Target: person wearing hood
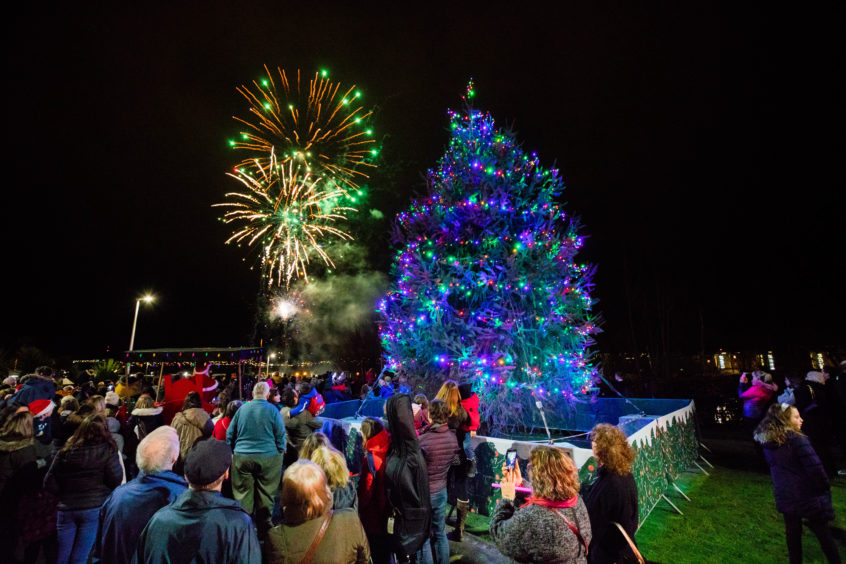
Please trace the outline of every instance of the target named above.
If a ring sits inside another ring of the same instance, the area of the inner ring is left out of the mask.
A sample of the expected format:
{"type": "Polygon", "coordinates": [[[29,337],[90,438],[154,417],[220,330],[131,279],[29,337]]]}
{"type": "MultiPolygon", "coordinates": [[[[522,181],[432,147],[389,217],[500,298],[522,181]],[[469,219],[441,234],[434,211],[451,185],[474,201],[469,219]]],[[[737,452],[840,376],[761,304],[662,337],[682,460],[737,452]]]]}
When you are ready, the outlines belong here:
{"type": "Polygon", "coordinates": [[[390,436],[378,419],[366,418],[361,422],[361,432],[364,443],[364,459],[358,485],[359,514],[371,548],[371,554],[374,564],[384,564],[390,562],[390,551],[387,536],[387,501],[385,485],[385,462],[390,444],[390,436]]]}
{"type": "Polygon", "coordinates": [[[835,427],[835,422],[832,411],[832,404],[831,389],[826,386],[830,374],[824,371],[809,371],[804,381],[794,389],[794,404],[803,420],[802,432],[806,435],[830,478],[837,474],[834,456],[832,452],[832,431],[835,427]]]}
{"type": "Polygon", "coordinates": [[[172,422],[172,426],[179,433],[180,449],[183,460],[196,441],[201,438],[206,438],[212,435],[214,427],[209,414],[203,409],[201,396],[195,391],[191,391],[185,397],[182,411],[176,414],[172,422]]]}
{"type": "Polygon", "coordinates": [[[430,532],[431,522],[431,513],[429,483],[426,461],[422,453],[415,428],[410,396],[406,394],[400,394],[389,397],[385,405],[386,416],[391,436],[391,443],[385,462],[385,480],[388,508],[388,532],[392,550],[402,559],[414,554],[421,549],[430,532]]]}
{"type": "Polygon", "coordinates": [[[756,429],[755,440],[761,444],[769,467],[773,484],[776,509],[783,514],[788,551],[791,564],[802,562],[802,524],[804,519],[808,527],[818,538],[821,548],[829,563],[841,563],[839,551],[832,537],[828,522],[834,519],[829,480],[824,468],[807,437],[801,432],[803,421],[798,408],[785,404],[774,404],[769,409],[765,417],[756,429]]]}
{"type": "Polygon", "coordinates": [[[140,471],[138,477],[114,490],[106,500],[99,512],[97,539],[94,546],[93,562],[130,562],[136,550],[141,533],[155,512],[176,500],[187,488],[184,478],[172,472],[172,468],[179,456],[179,442],[177,433],[172,427],[163,426],[149,432],[138,446],[136,453],[136,463],[140,471]]]}

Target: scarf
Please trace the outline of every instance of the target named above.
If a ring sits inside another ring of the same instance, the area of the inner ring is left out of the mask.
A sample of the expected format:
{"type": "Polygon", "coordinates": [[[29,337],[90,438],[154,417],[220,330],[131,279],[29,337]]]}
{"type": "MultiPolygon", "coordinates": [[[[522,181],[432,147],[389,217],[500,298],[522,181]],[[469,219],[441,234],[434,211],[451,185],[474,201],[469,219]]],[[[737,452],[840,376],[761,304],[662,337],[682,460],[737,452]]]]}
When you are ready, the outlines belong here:
{"type": "Polygon", "coordinates": [[[532,496],[528,497],[526,503],[521,507],[525,507],[531,504],[533,504],[549,508],[570,508],[575,507],[578,501],[578,494],[566,500],[559,501],[536,497],[532,496]]]}

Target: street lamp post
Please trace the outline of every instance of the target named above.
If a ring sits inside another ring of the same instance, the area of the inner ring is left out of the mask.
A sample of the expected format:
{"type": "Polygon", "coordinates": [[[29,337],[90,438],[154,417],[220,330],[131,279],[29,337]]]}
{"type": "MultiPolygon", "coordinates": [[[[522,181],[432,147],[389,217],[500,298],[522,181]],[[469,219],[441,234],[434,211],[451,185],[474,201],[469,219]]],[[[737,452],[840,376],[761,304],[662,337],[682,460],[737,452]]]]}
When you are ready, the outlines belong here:
{"type": "MultiPolygon", "coordinates": [[[[153,301],[154,297],[148,294],[136,300],[136,304],[129,348],[130,354],[134,349],[134,343],[136,331],[137,323],[138,316],[141,302],[149,303],[153,301]]],[[[130,370],[130,364],[127,360],[126,375],[129,376],[130,370]]]]}

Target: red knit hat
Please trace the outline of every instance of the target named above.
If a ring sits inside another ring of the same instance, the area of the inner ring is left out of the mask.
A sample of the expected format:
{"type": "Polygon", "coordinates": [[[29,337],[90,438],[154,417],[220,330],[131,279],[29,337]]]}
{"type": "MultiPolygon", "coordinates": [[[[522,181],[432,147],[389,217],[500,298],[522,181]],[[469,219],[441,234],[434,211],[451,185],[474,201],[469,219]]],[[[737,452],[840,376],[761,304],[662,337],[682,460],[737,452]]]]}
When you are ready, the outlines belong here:
{"type": "Polygon", "coordinates": [[[34,418],[50,416],[55,406],[52,401],[45,399],[39,399],[28,404],[28,410],[32,413],[34,418]]]}

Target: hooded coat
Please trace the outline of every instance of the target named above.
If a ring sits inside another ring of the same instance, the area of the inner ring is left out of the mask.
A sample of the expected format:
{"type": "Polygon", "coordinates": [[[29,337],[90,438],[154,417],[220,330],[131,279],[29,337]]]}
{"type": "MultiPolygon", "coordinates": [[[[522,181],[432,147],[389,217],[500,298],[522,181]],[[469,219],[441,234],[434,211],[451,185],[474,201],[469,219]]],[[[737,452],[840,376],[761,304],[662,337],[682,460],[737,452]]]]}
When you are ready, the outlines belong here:
{"type": "Polygon", "coordinates": [[[365,445],[366,454],[358,484],[359,514],[365,530],[369,536],[383,534],[385,533],[386,508],[385,475],[385,463],[390,443],[390,436],[385,429],[368,440],[365,445]]]}
{"type": "Polygon", "coordinates": [[[420,447],[414,424],[411,397],[405,393],[389,397],[386,404],[386,415],[391,436],[391,443],[385,465],[385,479],[389,515],[394,518],[393,534],[390,534],[394,551],[410,555],[418,551],[429,536],[431,521],[430,494],[426,462],[420,447]]]}
{"type": "Polygon", "coordinates": [[[163,408],[159,406],[155,406],[151,408],[136,408],[132,410],[128,423],[128,429],[135,434],[139,440],[163,424],[163,408]],[[143,426],[143,432],[141,429],[143,426]]]}
{"type": "Polygon", "coordinates": [[[214,428],[214,426],[208,413],[203,408],[190,408],[177,413],[171,424],[177,431],[179,438],[181,457],[185,458],[188,452],[198,438],[211,436],[214,428]]]}
{"type": "Polygon", "coordinates": [[[31,375],[26,378],[18,392],[6,400],[6,405],[10,405],[16,402],[25,405],[27,405],[39,399],[44,399],[52,401],[56,393],[56,386],[52,378],[48,378],[36,375],[31,375]]]}

